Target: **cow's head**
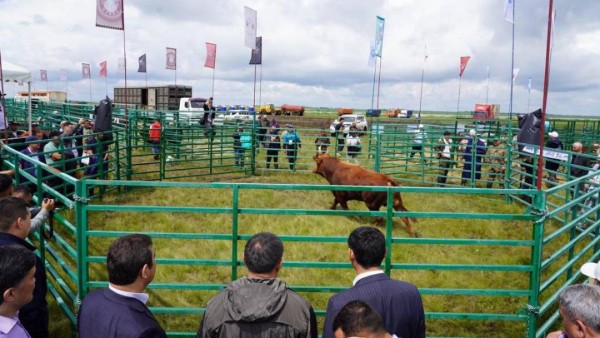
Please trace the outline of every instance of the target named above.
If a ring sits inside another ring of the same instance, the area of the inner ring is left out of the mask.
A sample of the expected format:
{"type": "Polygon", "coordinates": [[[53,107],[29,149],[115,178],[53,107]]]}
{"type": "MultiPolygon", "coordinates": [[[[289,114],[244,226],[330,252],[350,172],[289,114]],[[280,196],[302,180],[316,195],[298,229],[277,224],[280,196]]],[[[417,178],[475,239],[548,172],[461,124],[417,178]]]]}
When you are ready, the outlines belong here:
{"type": "Polygon", "coordinates": [[[331,157],[326,153],[327,154],[319,154],[313,157],[313,159],[316,163],[316,166],[317,167],[313,168],[313,173],[318,174],[322,176],[324,176],[324,175],[320,169],[321,169],[321,164],[322,164],[324,159],[329,158],[331,157]]]}

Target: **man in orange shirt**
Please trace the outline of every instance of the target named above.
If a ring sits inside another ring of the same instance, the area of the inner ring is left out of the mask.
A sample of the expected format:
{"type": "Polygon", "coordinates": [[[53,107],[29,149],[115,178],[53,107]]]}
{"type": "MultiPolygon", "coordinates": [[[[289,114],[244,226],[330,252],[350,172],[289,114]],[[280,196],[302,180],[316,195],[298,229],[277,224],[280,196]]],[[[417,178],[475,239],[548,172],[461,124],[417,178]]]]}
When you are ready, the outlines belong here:
{"type": "Polygon", "coordinates": [[[154,159],[157,160],[159,159],[160,149],[160,145],[161,127],[160,120],[158,117],[150,127],[149,134],[149,139],[152,146],[151,150],[154,155],[154,159]]]}

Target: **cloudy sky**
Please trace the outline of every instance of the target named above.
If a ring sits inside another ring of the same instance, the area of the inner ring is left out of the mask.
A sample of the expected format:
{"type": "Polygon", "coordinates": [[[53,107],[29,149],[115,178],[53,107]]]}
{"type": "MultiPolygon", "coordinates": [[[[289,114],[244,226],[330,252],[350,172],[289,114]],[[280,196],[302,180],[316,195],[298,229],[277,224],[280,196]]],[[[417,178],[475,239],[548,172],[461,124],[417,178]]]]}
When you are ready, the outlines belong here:
{"type": "MultiPolygon", "coordinates": [[[[178,52],[177,84],[193,86],[194,96],[210,96],[213,72],[203,67],[206,55],[205,42],[217,43],[215,104],[252,104],[254,67],[248,64],[251,50],[244,46],[244,5],[258,11],[258,35],[263,37],[262,102],[297,104],[312,106],[370,108],[374,68],[367,67],[370,42],[374,37],[376,15],[386,18],[381,77],[380,107],[418,109],[425,43],[428,56],[423,93],[423,109],[452,111],[457,109],[459,58],[468,54],[471,58],[462,80],[461,110],[471,109],[475,103],[486,102],[486,67],[490,66],[489,102],[501,104],[502,111],[508,111],[511,73],[511,25],[503,17],[504,0],[370,0],[217,1],[193,0],[125,0],[125,13],[129,86],[145,85],[145,75],[137,72],[137,58],[145,53],[148,59],[148,81],[150,85],[174,84],[176,72],[165,69],[165,47],[175,47],[178,52]]],[[[95,27],[95,0],[0,0],[0,46],[4,60],[31,70],[39,80],[39,69],[48,70],[48,84],[37,81],[36,89],[64,90],[65,85],[59,78],[60,68],[67,68],[69,75],[68,91],[70,99],[89,99],[89,82],[81,79],[81,62],[92,63],[93,101],[105,95],[105,80],[98,78],[99,62],[108,60],[108,92],[125,82],[117,72],[117,59],[123,55],[123,32],[95,27]]],[[[553,51],[548,109],[549,114],[600,115],[600,0],[554,0],[557,11],[555,47],[553,51]]],[[[514,91],[514,112],[526,112],[528,103],[527,79],[532,77],[531,110],[541,106],[542,98],[548,7],[547,0],[527,1],[516,0],[515,68],[520,68],[514,91]]],[[[9,83],[5,90],[11,95],[24,88],[9,83]]]]}

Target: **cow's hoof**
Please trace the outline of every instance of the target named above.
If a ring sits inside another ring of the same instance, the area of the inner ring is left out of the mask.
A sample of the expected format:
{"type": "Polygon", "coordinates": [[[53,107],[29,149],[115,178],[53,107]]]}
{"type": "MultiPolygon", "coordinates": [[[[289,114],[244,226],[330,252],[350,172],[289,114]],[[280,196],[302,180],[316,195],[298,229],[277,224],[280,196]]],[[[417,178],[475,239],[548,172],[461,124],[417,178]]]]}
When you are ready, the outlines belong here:
{"type": "Polygon", "coordinates": [[[420,233],[415,231],[416,232],[411,233],[411,236],[415,238],[421,238],[422,236],[420,233]]]}

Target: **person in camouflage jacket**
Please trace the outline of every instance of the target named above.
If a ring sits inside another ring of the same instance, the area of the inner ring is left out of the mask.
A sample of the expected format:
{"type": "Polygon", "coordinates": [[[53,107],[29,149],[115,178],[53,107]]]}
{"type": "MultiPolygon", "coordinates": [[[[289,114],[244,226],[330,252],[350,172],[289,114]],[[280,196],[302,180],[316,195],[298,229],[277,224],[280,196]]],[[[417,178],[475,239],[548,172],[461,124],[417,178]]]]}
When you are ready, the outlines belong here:
{"type": "Polygon", "coordinates": [[[496,179],[498,179],[499,188],[503,189],[505,188],[504,183],[504,175],[506,171],[507,156],[507,152],[506,147],[497,139],[492,140],[492,147],[490,147],[487,159],[489,164],[487,188],[491,189],[496,179]]]}

